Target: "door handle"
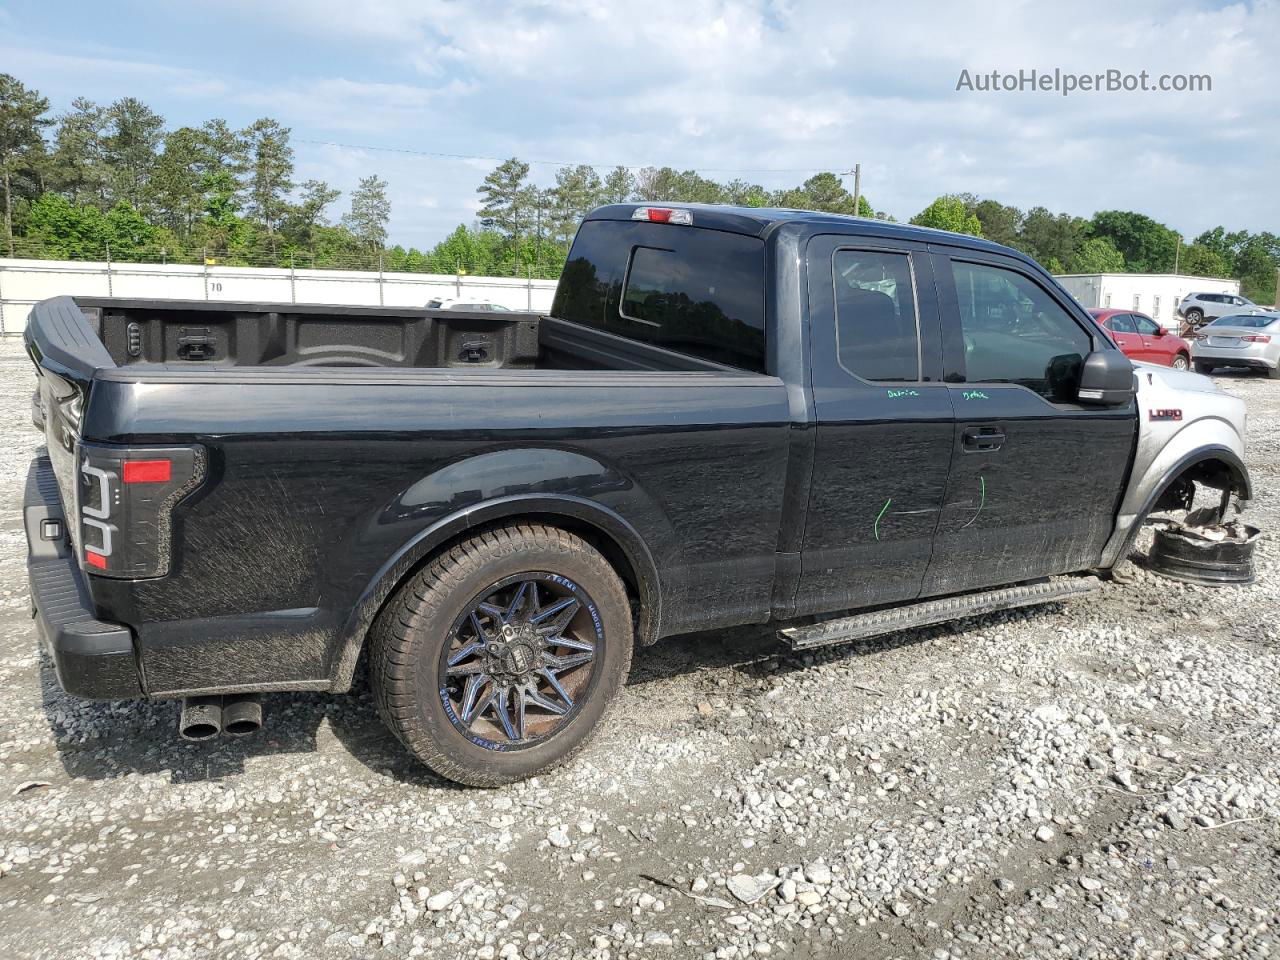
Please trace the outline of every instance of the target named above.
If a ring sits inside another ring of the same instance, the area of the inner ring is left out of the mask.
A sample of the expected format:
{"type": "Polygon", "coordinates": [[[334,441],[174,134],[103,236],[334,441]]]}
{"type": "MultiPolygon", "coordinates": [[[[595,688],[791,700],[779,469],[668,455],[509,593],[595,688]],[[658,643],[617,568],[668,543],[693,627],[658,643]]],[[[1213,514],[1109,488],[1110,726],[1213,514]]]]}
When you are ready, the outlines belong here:
{"type": "Polygon", "coordinates": [[[992,452],[997,451],[1001,448],[1006,437],[1005,433],[997,427],[990,426],[966,427],[962,433],[962,449],[966,452],[992,452]]]}

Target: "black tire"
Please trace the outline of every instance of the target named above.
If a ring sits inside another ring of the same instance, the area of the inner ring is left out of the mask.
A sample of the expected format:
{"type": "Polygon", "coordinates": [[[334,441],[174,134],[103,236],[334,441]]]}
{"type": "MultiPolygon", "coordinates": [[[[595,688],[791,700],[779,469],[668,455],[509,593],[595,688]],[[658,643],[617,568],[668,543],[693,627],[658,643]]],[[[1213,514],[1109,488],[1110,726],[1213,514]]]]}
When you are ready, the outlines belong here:
{"type": "Polygon", "coordinates": [[[1190,361],[1186,354],[1180,353],[1175,355],[1171,364],[1173,369],[1182,370],[1187,370],[1190,365],[1190,361]]]}
{"type": "Polygon", "coordinates": [[[1198,309],[1190,309],[1185,314],[1185,318],[1193,327],[1197,327],[1204,321],[1204,315],[1202,311],[1198,309]]]}
{"type": "Polygon", "coordinates": [[[1280,366],[1272,368],[1272,367],[1265,368],[1265,374],[1268,379],[1275,380],[1280,379],[1280,366]]]}
{"type": "Polygon", "coordinates": [[[525,779],[565,762],[586,746],[624,683],[630,665],[633,642],[631,610],[623,584],[606,559],[579,537],[554,527],[522,524],[490,530],[456,545],[429,562],[390,599],[372,629],[370,658],[371,684],[382,719],[414,756],[443,776],[463,784],[488,787],[525,779]],[[499,743],[465,733],[447,692],[446,652],[456,647],[466,617],[500,583],[523,580],[522,575],[553,585],[568,582],[584,598],[577,609],[587,616],[595,649],[587,678],[574,693],[572,710],[553,722],[550,734],[524,742],[499,743]]]}
{"type": "Polygon", "coordinates": [[[1217,368],[1212,365],[1201,361],[1195,361],[1194,366],[1196,372],[1207,375],[1212,373],[1217,368]]]}

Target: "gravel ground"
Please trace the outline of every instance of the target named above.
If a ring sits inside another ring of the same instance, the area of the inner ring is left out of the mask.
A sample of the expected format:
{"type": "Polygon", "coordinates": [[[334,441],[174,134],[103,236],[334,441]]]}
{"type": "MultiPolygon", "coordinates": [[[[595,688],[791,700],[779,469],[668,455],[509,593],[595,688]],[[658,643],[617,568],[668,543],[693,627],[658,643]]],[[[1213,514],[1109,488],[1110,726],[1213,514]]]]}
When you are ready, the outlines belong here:
{"type": "MultiPolygon", "coordinates": [[[[1257,584],[1223,591],[1187,586],[1148,575],[1072,603],[969,620],[802,656],[783,653],[763,627],[678,638],[638,653],[629,686],[607,729],[571,768],[494,792],[454,788],[414,764],[380,725],[364,685],[352,696],[282,695],[267,698],[268,728],[253,738],[194,745],[177,740],[175,703],[86,703],[63,697],[38,652],[28,613],[19,504],[28,459],[39,441],[27,418],[32,376],[16,342],[0,342],[0,422],[6,425],[0,497],[0,951],[5,957],[715,957],[1263,957],[1279,952],[1280,766],[1276,540],[1261,541],[1257,584]]],[[[1255,524],[1280,529],[1280,384],[1242,375],[1216,379],[1249,402],[1255,524]]]]}

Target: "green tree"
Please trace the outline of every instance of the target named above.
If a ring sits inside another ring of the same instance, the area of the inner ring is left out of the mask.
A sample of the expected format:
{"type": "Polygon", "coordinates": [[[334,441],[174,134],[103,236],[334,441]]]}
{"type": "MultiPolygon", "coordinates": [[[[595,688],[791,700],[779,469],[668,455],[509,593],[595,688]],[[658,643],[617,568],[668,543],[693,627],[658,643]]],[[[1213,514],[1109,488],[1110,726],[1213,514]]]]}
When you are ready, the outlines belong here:
{"type": "Polygon", "coordinates": [[[1140,273],[1170,272],[1173,268],[1178,238],[1173,230],[1145,215],[1130,211],[1103,211],[1095,214],[1086,228],[1090,236],[1108,237],[1122,254],[1130,271],[1140,273]]]}
{"type": "Polygon", "coordinates": [[[792,209],[801,209],[846,214],[852,214],[854,210],[852,195],[845,189],[842,180],[833,173],[823,172],[810,177],[800,187],[781,192],[777,200],[779,206],[792,209]]]}
{"type": "Polygon", "coordinates": [[[106,236],[105,216],[97,207],[87,204],[74,204],[61,194],[45,193],[32,203],[27,222],[27,239],[41,256],[57,259],[98,259],[104,255],[106,236]]]}
{"type": "Polygon", "coordinates": [[[203,183],[206,155],[204,139],[200,130],[189,127],[182,127],[164,135],[164,150],[157,159],[149,185],[149,193],[160,223],[184,237],[189,235],[204,210],[204,190],[203,183]]]}
{"type": "Polygon", "coordinates": [[[371,175],[361,179],[351,196],[351,210],[342,218],[342,223],[363,247],[374,252],[381,252],[388,234],[387,225],[390,219],[391,205],[386,192],[388,184],[376,175],[371,175]]]}
{"type": "Polygon", "coordinates": [[[605,176],[602,186],[600,202],[610,204],[627,202],[631,197],[635,188],[635,179],[628,168],[618,165],[605,176]]]}
{"type": "Polygon", "coordinates": [[[1207,277],[1222,278],[1230,277],[1232,272],[1229,260],[1212,248],[1198,243],[1193,243],[1183,249],[1179,258],[1179,272],[1184,274],[1207,277]]]}
{"type": "Polygon", "coordinates": [[[1046,208],[1037,206],[1028,211],[1023,221],[1016,246],[1030,255],[1052,272],[1059,273],[1073,260],[1086,232],[1086,222],[1080,218],[1073,217],[1065,213],[1055,215],[1046,208]]]}
{"type": "Polygon", "coordinates": [[[722,194],[724,202],[735,205],[751,207],[762,207],[769,206],[772,201],[771,193],[762,186],[739,179],[734,179],[723,185],[722,194]]]}
{"type": "Polygon", "coordinates": [[[0,184],[3,188],[5,237],[9,256],[14,255],[13,198],[16,182],[44,158],[43,129],[52,122],[45,115],[49,108],[49,101],[34,90],[30,90],[10,74],[0,74],[0,184]]]}
{"type": "Polygon", "coordinates": [[[1025,216],[1017,207],[1004,205],[990,198],[975,202],[969,209],[976,216],[981,226],[982,236],[997,243],[1012,247],[1017,247],[1025,216]]]}
{"type": "Polygon", "coordinates": [[[529,171],[529,165],[513,157],[503,162],[487,175],[476,191],[480,196],[482,204],[479,216],[485,226],[493,227],[508,238],[518,243],[520,238],[530,227],[539,198],[535,189],[531,190],[526,181],[529,171]]]}
{"type": "Polygon", "coordinates": [[[289,241],[303,247],[311,247],[318,228],[328,226],[325,209],[342,195],[340,191],[319,180],[312,179],[304,182],[300,188],[300,196],[297,202],[291,204],[287,210],[281,225],[282,232],[289,241]]]}
{"type": "Polygon", "coordinates": [[[921,212],[911,219],[912,224],[982,237],[981,224],[976,215],[969,212],[963,199],[954,195],[945,195],[937,198],[921,212]]]}
{"type": "Polygon", "coordinates": [[[52,161],[52,186],[76,204],[91,203],[105,209],[108,202],[110,171],[106,164],[105,147],[107,116],[104,108],[85,98],[76,98],[72,102],[70,110],[58,117],[52,161]]]}
{"type": "Polygon", "coordinates": [[[657,202],[723,203],[722,187],[714,181],[702,177],[695,170],[677,171],[670,167],[647,167],[640,170],[636,177],[635,199],[640,201],[657,202]]]}
{"type": "Polygon", "coordinates": [[[294,152],[289,142],[291,130],[273,119],[262,117],[241,133],[248,153],[248,214],[264,227],[272,254],[278,251],[278,225],[289,209],[288,197],[293,188],[294,152]]]}
{"type": "Polygon", "coordinates": [[[1277,270],[1280,265],[1280,239],[1268,232],[1249,236],[1241,242],[1234,264],[1234,274],[1241,282],[1241,290],[1244,295],[1259,303],[1272,304],[1276,300],[1277,270]]]}
{"type": "Polygon", "coordinates": [[[601,203],[604,187],[599,176],[591,166],[578,165],[571,167],[563,167],[556,171],[556,184],[549,192],[549,238],[553,244],[567,245],[572,238],[578,225],[588,212],[601,203]]]}
{"type": "Polygon", "coordinates": [[[149,183],[155,167],[162,138],[164,119],[141,101],[131,97],[125,97],[113,103],[106,111],[106,126],[103,141],[103,161],[108,174],[111,200],[122,200],[136,209],[145,209],[149,198],[149,183]]]}
{"type": "Polygon", "coordinates": [[[1125,272],[1125,262],[1123,256],[1108,237],[1092,237],[1083,241],[1067,264],[1068,271],[1075,273],[1116,273],[1125,272]]]}

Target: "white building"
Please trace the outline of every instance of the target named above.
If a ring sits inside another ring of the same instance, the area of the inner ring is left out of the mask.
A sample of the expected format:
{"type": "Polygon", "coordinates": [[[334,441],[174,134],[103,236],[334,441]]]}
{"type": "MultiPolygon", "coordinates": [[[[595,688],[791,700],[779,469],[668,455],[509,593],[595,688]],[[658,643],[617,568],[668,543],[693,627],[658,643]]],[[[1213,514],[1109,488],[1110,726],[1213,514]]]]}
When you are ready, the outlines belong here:
{"type": "Polygon", "coordinates": [[[1132,310],[1146,314],[1156,320],[1168,323],[1176,320],[1176,308],[1186,294],[1202,292],[1238,295],[1240,291],[1239,280],[1171,274],[1142,274],[1108,273],[1104,274],[1077,274],[1059,275],[1055,278],[1086,308],[1110,308],[1132,310]]]}

